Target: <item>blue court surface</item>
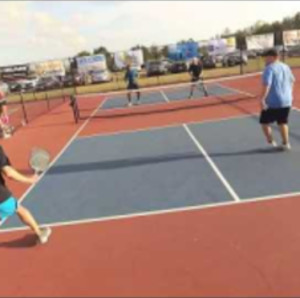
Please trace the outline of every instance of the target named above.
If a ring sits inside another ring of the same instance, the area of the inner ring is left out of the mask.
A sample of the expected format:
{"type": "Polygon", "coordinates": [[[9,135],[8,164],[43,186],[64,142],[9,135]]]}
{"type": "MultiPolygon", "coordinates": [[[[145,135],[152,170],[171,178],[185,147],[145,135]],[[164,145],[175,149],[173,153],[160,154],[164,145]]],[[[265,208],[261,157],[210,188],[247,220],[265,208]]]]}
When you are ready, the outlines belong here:
{"type": "MultiPolygon", "coordinates": [[[[203,207],[213,204],[217,205],[238,200],[300,192],[300,113],[293,110],[291,117],[291,142],[293,149],[290,153],[267,148],[256,117],[243,117],[211,122],[198,123],[125,133],[76,138],[56,161],[37,185],[29,193],[23,203],[32,210],[39,222],[44,224],[111,217],[192,207],[203,207]],[[228,186],[236,193],[236,199],[229,190],[228,186]]],[[[15,216],[7,221],[3,228],[18,227],[22,225],[15,216]]]]}
{"type": "MultiPolygon", "coordinates": [[[[185,100],[189,97],[190,93],[190,88],[183,86],[185,87],[179,88],[175,88],[157,89],[150,92],[148,91],[144,92],[141,88],[141,97],[140,104],[143,105],[155,104],[162,103],[166,103],[166,97],[170,102],[176,101],[185,100]]],[[[127,107],[128,100],[126,92],[121,95],[116,95],[112,97],[108,97],[104,103],[101,109],[107,110],[114,109],[118,109],[127,107]]],[[[211,96],[223,96],[235,94],[239,94],[239,91],[223,86],[219,84],[214,83],[212,84],[208,84],[207,87],[208,94],[211,96]]],[[[194,91],[193,98],[197,99],[201,99],[205,96],[203,91],[201,87],[199,88],[195,88],[194,91]]],[[[134,91],[132,93],[132,102],[135,103],[136,101],[136,95],[134,91]]]]}

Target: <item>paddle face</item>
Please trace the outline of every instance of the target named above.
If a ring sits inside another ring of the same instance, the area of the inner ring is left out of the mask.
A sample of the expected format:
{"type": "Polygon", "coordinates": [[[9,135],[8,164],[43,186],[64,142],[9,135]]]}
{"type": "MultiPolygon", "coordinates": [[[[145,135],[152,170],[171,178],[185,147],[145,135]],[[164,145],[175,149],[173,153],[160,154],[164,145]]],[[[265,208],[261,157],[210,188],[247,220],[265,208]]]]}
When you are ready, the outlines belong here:
{"type": "Polygon", "coordinates": [[[33,148],[30,155],[29,163],[30,167],[34,170],[36,174],[40,174],[44,172],[48,167],[50,163],[50,156],[49,152],[43,149],[39,148],[33,148]]]}

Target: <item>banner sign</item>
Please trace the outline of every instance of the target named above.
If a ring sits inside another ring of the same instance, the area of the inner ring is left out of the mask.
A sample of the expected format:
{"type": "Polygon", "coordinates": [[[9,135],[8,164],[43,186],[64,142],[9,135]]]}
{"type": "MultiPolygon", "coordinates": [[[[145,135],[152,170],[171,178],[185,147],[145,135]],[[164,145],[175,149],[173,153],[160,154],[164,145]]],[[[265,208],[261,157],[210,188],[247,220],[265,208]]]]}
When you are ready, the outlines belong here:
{"type": "Polygon", "coordinates": [[[283,33],[283,37],[284,45],[287,46],[293,46],[300,45],[300,30],[290,30],[288,31],[284,31],[283,33]]]}
{"type": "Polygon", "coordinates": [[[94,70],[107,70],[107,66],[106,59],[105,55],[99,54],[101,55],[96,55],[80,57],[76,57],[77,67],[79,73],[87,73],[94,70]]]}
{"type": "Polygon", "coordinates": [[[116,52],[114,55],[114,62],[115,66],[119,69],[124,69],[129,61],[133,67],[140,68],[144,63],[143,51],[141,49],[137,49],[137,50],[124,51],[120,52],[116,52]]]}
{"type": "Polygon", "coordinates": [[[249,36],[246,37],[247,49],[250,50],[262,50],[269,49],[274,47],[274,34],[272,33],[268,34],[265,34],[249,36]]]}
{"type": "Polygon", "coordinates": [[[16,65],[10,66],[0,67],[0,71],[1,79],[6,80],[12,80],[21,78],[25,78],[28,76],[29,72],[29,65],[27,64],[24,64],[20,65],[16,65]]]}
{"type": "Polygon", "coordinates": [[[209,54],[213,56],[218,55],[222,55],[226,54],[230,52],[236,51],[236,41],[235,37],[230,37],[232,38],[225,38],[213,39],[209,41],[208,42],[208,50],[209,54]]]}
{"type": "Polygon", "coordinates": [[[46,61],[34,63],[31,66],[32,70],[34,71],[36,75],[45,77],[54,76],[64,76],[65,74],[65,69],[64,64],[62,60],[48,60],[50,61],[46,61]]]}
{"type": "Polygon", "coordinates": [[[184,42],[186,43],[182,43],[173,45],[169,45],[168,50],[168,58],[175,61],[185,60],[189,60],[195,57],[198,57],[199,55],[198,51],[199,47],[197,42],[184,42]]]}

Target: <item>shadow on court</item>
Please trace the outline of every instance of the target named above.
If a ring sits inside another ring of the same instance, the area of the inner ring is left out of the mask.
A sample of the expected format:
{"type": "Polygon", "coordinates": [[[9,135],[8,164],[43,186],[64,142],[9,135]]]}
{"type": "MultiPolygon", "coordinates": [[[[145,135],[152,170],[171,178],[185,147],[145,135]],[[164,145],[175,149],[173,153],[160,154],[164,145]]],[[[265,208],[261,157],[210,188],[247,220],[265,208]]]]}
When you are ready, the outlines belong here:
{"type": "Polygon", "coordinates": [[[10,241],[4,242],[0,242],[0,250],[1,248],[14,249],[22,249],[31,248],[37,245],[37,237],[33,234],[28,234],[23,237],[15,239],[10,241]]]}
{"type": "MultiPolygon", "coordinates": [[[[182,154],[178,154],[170,155],[170,154],[151,157],[136,158],[113,160],[76,164],[70,164],[58,166],[55,166],[48,171],[47,175],[65,174],[69,173],[82,172],[96,171],[107,170],[113,170],[117,169],[134,167],[164,163],[174,162],[175,161],[197,159],[204,159],[204,157],[198,153],[186,153],[182,154]]],[[[216,157],[257,155],[270,154],[278,154],[283,152],[279,149],[273,148],[262,148],[264,149],[259,149],[242,151],[238,152],[219,153],[215,153],[209,154],[212,158],[216,157]]],[[[24,173],[28,172],[28,170],[21,171],[24,173]]]]}

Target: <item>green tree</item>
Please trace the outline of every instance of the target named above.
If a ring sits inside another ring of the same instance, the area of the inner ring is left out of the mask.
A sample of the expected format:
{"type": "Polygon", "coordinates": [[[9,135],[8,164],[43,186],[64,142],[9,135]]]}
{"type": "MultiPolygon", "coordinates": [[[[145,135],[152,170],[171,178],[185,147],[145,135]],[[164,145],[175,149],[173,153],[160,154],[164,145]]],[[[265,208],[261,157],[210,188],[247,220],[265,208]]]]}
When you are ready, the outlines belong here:
{"type": "Polygon", "coordinates": [[[86,51],[82,51],[80,52],[75,56],[80,57],[89,56],[92,54],[90,52],[86,51]]]}
{"type": "Polygon", "coordinates": [[[113,69],[114,65],[114,58],[112,53],[108,51],[109,50],[105,47],[101,46],[93,50],[93,54],[96,55],[104,55],[106,59],[107,65],[107,67],[111,70],[113,69]]]}

